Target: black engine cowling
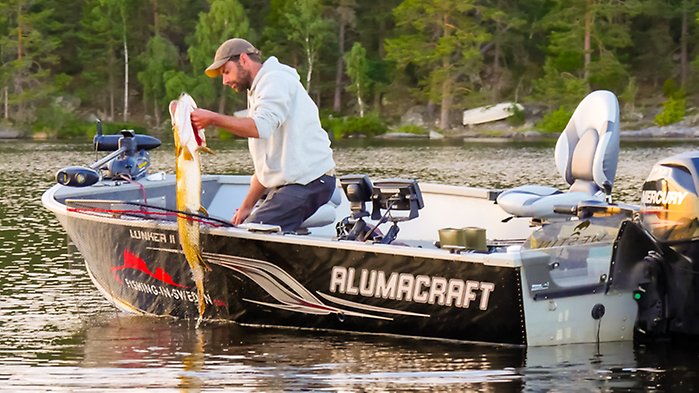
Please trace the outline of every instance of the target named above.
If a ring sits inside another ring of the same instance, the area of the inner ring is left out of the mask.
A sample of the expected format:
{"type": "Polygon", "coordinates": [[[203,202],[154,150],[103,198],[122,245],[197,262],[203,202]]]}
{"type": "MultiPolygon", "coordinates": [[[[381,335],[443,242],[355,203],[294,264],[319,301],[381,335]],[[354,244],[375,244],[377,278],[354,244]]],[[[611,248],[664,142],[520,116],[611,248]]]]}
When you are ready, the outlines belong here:
{"type": "Polygon", "coordinates": [[[630,247],[639,247],[639,243],[649,243],[647,254],[636,266],[638,285],[634,293],[639,308],[635,336],[642,341],[651,341],[660,338],[670,338],[678,335],[699,337],[699,192],[699,150],[666,158],[656,163],[643,186],[640,212],[639,229],[647,234],[647,240],[639,238],[634,241],[620,241],[620,246],[625,242],[630,247]]]}

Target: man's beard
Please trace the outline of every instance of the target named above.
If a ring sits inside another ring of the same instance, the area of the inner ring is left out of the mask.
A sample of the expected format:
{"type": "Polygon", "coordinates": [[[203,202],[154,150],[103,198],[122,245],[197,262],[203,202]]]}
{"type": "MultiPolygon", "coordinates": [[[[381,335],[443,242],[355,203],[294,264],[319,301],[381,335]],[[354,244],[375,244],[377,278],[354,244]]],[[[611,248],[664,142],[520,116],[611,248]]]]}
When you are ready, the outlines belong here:
{"type": "Polygon", "coordinates": [[[240,92],[250,90],[252,83],[250,72],[244,69],[240,64],[241,63],[236,62],[237,72],[239,76],[238,80],[233,83],[234,89],[240,92]]]}

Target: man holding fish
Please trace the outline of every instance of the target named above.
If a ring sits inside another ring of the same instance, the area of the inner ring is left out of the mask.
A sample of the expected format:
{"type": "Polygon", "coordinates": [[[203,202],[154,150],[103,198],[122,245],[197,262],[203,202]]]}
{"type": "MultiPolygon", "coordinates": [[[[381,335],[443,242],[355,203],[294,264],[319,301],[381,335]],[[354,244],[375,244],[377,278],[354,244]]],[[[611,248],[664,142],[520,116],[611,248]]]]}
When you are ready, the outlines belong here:
{"type": "Polygon", "coordinates": [[[327,132],[322,129],[319,118],[318,109],[300,82],[296,69],[280,63],[273,55],[263,62],[259,51],[245,39],[234,38],[224,42],[217,50],[213,62],[204,72],[211,78],[221,75],[223,84],[239,92],[247,91],[248,105],[248,117],[235,117],[203,109],[195,109],[191,114],[192,124],[201,129],[211,125],[221,128],[240,137],[247,137],[254,166],[254,173],[248,193],[233,217],[233,225],[245,222],[279,225],[284,231],[294,231],[321,206],[330,200],[336,184],[334,173],[335,164],[327,132]],[[260,206],[253,211],[256,204],[267,191],[267,196],[260,206]]]}

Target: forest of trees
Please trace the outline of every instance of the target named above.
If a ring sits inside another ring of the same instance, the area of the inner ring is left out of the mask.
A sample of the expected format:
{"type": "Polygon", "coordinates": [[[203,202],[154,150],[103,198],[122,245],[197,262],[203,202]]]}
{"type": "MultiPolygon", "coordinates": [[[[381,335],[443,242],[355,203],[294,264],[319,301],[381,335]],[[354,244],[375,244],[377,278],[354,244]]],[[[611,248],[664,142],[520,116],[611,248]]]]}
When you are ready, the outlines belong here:
{"type": "Polygon", "coordinates": [[[369,130],[378,123],[395,125],[408,109],[420,106],[433,118],[432,128],[446,130],[458,125],[462,109],[509,100],[540,108],[545,115],[539,127],[555,130],[588,91],[607,88],[619,95],[623,117],[635,116],[663,125],[682,120],[699,101],[699,2],[692,0],[205,0],[2,0],[0,8],[0,126],[56,137],[90,134],[95,117],[114,124],[156,130],[167,129],[167,103],[186,90],[201,106],[230,113],[245,107],[244,97],[203,74],[220,42],[233,37],[245,37],[269,56],[275,56],[298,69],[302,82],[321,109],[324,125],[348,120],[369,130]]]}

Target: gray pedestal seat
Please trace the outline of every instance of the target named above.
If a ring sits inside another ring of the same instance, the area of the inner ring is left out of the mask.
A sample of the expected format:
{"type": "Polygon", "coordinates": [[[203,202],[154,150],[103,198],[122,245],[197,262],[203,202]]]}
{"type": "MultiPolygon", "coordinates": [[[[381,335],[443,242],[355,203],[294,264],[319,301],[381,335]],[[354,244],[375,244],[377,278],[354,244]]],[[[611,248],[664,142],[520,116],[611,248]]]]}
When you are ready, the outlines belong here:
{"type": "Polygon", "coordinates": [[[564,217],[553,210],[556,205],[573,205],[586,200],[605,200],[607,195],[611,194],[618,162],[619,148],[619,109],[617,97],[611,91],[599,90],[589,94],[579,104],[567,125],[559,137],[555,149],[555,161],[557,169],[569,186],[569,190],[560,190],[554,187],[537,185],[526,185],[507,190],[498,195],[497,202],[501,208],[514,216],[540,218],[564,217]]]}
{"type": "Polygon", "coordinates": [[[308,218],[301,224],[300,228],[304,229],[308,228],[325,226],[334,223],[336,219],[336,209],[342,201],[342,188],[336,188],[330,200],[319,208],[315,213],[308,218]]]}

